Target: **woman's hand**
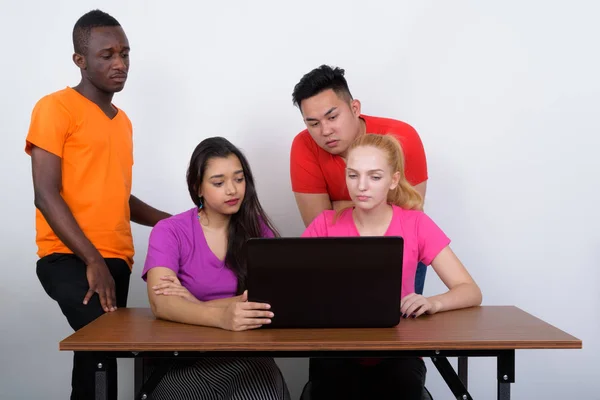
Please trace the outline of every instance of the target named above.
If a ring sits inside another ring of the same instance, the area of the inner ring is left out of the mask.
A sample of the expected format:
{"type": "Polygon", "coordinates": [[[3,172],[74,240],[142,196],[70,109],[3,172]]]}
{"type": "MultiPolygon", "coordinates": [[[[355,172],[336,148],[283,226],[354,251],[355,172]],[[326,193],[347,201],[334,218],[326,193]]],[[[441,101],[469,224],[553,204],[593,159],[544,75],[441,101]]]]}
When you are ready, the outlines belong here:
{"type": "Polygon", "coordinates": [[[233,331],[241,331],[259,328],[263,325],[271,323],[271,318],[275,315],[271,312],[266,310],[270,309],[270,304],[250,302],[247,301],[247,290],[242,295],[235,298],[235,301],[226,306],[223,310],[221,321],[221,328],[233,331]]]}
{"type": "Polygon", "coordinates": [[[401,301],[401,309],[402,317],[405,318],[411,317],[415,318],[425,313],[430,314],[434,314],[440,310],[441,304],[437,301],[431,301],[426,297],[413,293],[404,297],[401,301]]]}
{"type": "Polygon", "coordinates": [[[200,301],[191,294],[186,288],[182,286],[179,280],[176,276],[172,275],[167,275],[159,278],[164,282],[152,287],[156,295],[174,296],[178,296],[195,303],[200,303],[200,301]]]}

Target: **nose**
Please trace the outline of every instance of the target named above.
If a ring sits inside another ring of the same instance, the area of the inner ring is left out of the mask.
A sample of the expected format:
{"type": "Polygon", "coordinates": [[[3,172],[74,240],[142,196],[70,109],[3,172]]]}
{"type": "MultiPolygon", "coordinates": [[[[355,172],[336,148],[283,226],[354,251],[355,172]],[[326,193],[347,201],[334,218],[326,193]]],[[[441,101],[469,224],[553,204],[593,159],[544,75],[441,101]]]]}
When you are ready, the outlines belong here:
{"type": "Polygon", "coordinates": [[[368,186],[368,177],[366,176],[361,176],[359,179],[358,183],[358,187],[359,191],[363,192],[367,190],[368,186]]]}
{"type": "Polygon", "coordinates": [[[329,121],[326,121],[322,122],[322,128],[321,128],[323,137],[324,136],[328,136],[332,134],[333,132],[333,126],[329,121]]]}
{"type": "Polygon", "coordinates": [[[119,54],[115,54],[113,58],[112,68],[115,70],[123,71],[127,71],[128,69],[128,65],[123,57],[119,54]]]}
{"type": "Polygon", "coordinates": [[[236,184],[232,181],[228,181],[227,185],[226,186],[226,194],[229,195],[234,195],[236,192],[237,194],[237,189],[236,184]]]}

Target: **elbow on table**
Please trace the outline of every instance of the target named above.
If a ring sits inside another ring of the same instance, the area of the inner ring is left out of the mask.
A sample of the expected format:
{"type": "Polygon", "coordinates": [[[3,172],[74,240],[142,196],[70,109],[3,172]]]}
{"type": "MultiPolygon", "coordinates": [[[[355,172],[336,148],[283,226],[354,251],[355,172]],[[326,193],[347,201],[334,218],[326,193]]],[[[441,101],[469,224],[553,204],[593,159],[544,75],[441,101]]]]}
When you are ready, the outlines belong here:
{"type": "Polygon", "coordinates": [[[163,300],[167,300],[165,299],[161,299],[161,300],[154,298],[149,299],[149,300],[152,312],[156,318],[168,320],[170,318],[167,318],[166,313],[166,308],[163,300]]]}
{"type": "Polygon", "coordinates": [[[473,306],[480,306],[482,303],[483,297],[482,292],[481,290],[477,284],[474,284],[475,288],[474,302],[473,306]]]}

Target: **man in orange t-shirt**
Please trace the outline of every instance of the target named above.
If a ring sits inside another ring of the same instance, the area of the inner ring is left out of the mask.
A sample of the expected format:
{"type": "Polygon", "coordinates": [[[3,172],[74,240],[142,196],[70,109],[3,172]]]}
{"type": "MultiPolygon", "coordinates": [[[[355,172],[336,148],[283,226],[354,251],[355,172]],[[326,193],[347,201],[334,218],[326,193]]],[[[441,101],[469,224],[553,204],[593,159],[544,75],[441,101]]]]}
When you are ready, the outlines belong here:
{"type": "MultiPolygon", "coordinates": [[[[355,138],[366,133],[372,134],[393,135],[398,139],[404,151],[406,178],[424,198],[428,179],[426,157],[420,137],[414,128],[403,122],[391,119],[361,115],[361,102],[352,97],[342,69],[323,65],[303,76],[292,92],[293,102],[300,110],[307,129],[299,133],[293,140],[290,158],[290,170],[292,189],[305,226],[309,225],[316,216],[326,209],[339,210],[352,205],[345,181],[346,156],[348,148],[355,138]]],[[[323,399],[342,396],[343,390],[353,391],[349,382],[374,384],[385,393],[392,393],[403,387],[420,387],[424,383],[425,367],[422,360],[417,358],[397,359],[391,358],[370,367],[364,360],[342,359],[311,359],[311,392],[311,399],[323,399]],[[377,369],[375,374],[382,377],[377,384],[366,378],[374,373],[368,369],[377,369]],[[423,382],[411,386],[410,380],[423,382]]],[[[426,269],[425,265],[419,263],[415,284],[415,292],[422,293],[426,269]]],[[[403,392],[405,396],[412,398],[409,393],[403,392]]]]}
{"type": "MultiPolygon", "coordinates": [[[[131,195],[133,155],[132,125],[125,113],[112,104],[113,95],[123,89],[129,68],[129,42],[119,23],[108,14],[96,10],[83,15],[73,29],[74,61],[81,71],[81,82],[73,88],[67,88],[43,97],[34,107],[24,150],[31,156],[36,212],[36,241],[38,249],[37,275],[46,293],[57,302],[72,328],[78,330],[104,313],[126,306],[130,276],[134,252],[130,220],[150,227],[170,214],[156,210],[131,195]]],[[[100,363],[107,370],[109,399],[117,399],[117,380],[116,361],[102,359],[101,355],[91,352],[74,352],[71,399],[91,399],[95,397],[95,374],[100,363]]]]}

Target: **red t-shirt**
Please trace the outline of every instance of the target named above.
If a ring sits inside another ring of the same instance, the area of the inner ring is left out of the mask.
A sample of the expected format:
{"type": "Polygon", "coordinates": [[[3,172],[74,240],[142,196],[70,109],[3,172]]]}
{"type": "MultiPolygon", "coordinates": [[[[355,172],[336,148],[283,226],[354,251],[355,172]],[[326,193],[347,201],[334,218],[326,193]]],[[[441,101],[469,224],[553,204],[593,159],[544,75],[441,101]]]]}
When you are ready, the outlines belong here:
{"type": "MultiPolygon", "coordinates": [[[[290,169],[292,188],[293,192],[314,194],[327,193],[332,201],[351,200],[345,182],[345,161],[338,155],[334,155],[319,147],[309,134],[308,130],[304,130],[297,135],[292,144],[290,160],[290,169]]],[[[366,124],[366,133],[373,134],[392,134],[398,139],[403,149],[405,160],[405,170],[407,181],[413,185],[420,184],[428,179],[426,158],[422,142],[417,132],[412,126],[397,120],[361,115],[366,124]]]]}

